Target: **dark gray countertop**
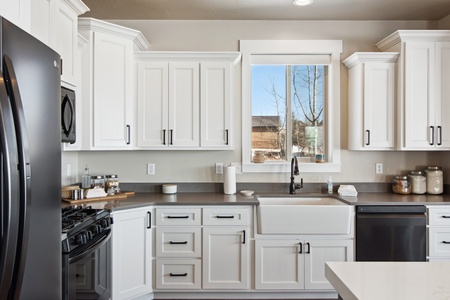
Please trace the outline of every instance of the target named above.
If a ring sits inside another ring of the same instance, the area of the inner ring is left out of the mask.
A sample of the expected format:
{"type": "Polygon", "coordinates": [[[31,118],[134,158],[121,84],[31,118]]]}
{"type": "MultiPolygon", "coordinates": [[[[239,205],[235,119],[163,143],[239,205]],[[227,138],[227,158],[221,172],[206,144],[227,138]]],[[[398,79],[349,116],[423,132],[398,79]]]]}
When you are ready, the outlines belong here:
{"type": "MultiPolygon", "coordinates": [[[[117,200],[82,203],[82,205],[90,205],[95,208],[105,208],[113,211],[136,208],[154,205],[200,205],[204,206],[217,205],[258,205],[259,201],[257,199],[258,195],[262,196],[285,197],[301,197],[310,196],[331,197],[339,199],[348,204],[353,205],[450,205],[450,195],[402,195],[391,193],[359,193],[357,197],[339,197],[336,193],[331,195],[315,193],[299,193],[294,195],[279,193],[260,193],[256,192],[254,196],[247,197],[238,193],[234,195],[227,195],[220,193],[180,193],[169,195],[158,193],[138,193],[125,199],[117,200]]],[[[63,207],[71,204],[63,203],[63,207]]]]}

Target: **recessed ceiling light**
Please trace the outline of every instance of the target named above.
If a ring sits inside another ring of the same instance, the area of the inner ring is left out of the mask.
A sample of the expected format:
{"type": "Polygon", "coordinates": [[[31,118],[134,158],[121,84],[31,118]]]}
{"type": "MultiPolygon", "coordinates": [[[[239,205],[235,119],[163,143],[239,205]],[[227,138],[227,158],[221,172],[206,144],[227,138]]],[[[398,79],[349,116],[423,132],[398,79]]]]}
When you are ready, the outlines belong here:
{"type": "Polygon", "coordinates": [[[297,6],[304,6],[309,5],[313,3],[313,0],[293,0],[293,4],[297,6]]]}

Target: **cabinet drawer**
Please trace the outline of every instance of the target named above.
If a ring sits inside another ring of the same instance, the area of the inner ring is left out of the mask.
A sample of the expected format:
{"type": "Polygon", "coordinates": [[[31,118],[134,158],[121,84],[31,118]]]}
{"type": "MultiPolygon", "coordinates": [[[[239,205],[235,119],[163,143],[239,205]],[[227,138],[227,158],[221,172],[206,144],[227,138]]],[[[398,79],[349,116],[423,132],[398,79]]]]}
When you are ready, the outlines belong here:
{"type": "Polygon", "coordinates": [[[428,208],[427,211],[428,221],[428,225],[433,226],[450,226],[450,208],[444,208],[440,207],[438,208],[428,208]]]}
{"type": "Polygon", "coordinates": [[[201,229],[193,227],[158,227],[156,230],[156,257],[201,257],[201,229]]]}
{"type": "Polygon", "coordinates": [[[249,207],[214,207],[210,208],[203,208],[203,225],[250,225],[250,211],[249,207]]]}
{"type": "Polygon", "coordinates": [[[156,259],[156,289],[201,289],[201,259],[182,259],[178,260],[156,259]]]}
{"type": "Polygon", "coordinates": [[[440,227],[433,228],[428,228],[429,242],[428,256],[433,257],[450,257],[450,228],[440,227]]]}
{"type": "Polygon", "coordinates": [[[156,217],[155,225],[176,225],[180,226],[181,225],[185,226],[190,225],[201,225],[201,208],[155,208],[155,219],[156,217]]]}

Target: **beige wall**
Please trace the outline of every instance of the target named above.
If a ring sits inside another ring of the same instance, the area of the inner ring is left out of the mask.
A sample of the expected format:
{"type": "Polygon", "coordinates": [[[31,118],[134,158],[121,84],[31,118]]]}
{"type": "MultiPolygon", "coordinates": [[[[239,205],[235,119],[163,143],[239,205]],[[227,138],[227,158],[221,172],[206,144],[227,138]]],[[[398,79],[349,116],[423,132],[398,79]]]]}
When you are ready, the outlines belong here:
{"type": "MultiPolygon", "coordinates": [[[[375,43],[398,29],[425,29],[450,28],[449,22],[405,21],[174,21],[122,20],[115,23],[142,31],[151,44],[151,50],[210,51],[238,51],[238,42],[242,39],[338,39],[343,40],[343,49],[342,60],[356,51],[376,51],[375,43]]],[[[67,164],[78,165],[78,176],[81,176],[85,163],[90,166],[92,173],[104,174],[109,173],[117,173],[123,182],[221,182],[223,177],[214,174],[214,162],[241,162],[241,119],[240,64],[237,69],[235,108],[236,147],[235,151],[136,151],[86,152],[63,154],[63,177],[66,183],[79,180],[77,176],[67,177],[64,170],[67,164]],[[149,161],[156,164],[156,175],[146,175],[146,165],[149,161]]],[[[385,182],[391,180],[392,175],[433,164],[440,164],[450,169],[449,155],[445,153],[415,152],[356,152],[347,150],[347,69],[342,65],[341,70],[341,129],[342,167],[340,173],[331,174],[335,182],[385,182]],[[378,161],[383,163],[385,174],[375,175],[375,165],[378,161]]],[[[237,176],[237,182],[289,182],[288,174],[242,174],[237,176]]],[[[323,182],[328,178],[328,174],[301,174],[306,182],[323,182]]]]}

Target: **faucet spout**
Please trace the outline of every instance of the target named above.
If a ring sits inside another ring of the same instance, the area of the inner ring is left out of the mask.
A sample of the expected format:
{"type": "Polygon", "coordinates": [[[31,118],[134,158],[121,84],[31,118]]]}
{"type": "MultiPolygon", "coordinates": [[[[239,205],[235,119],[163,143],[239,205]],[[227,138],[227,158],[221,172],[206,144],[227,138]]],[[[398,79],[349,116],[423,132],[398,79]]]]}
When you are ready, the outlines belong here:
{"type": "Polygon", "coordinates": [[[298,162],[297,157],[295,156],[293,156],[291,160],[291,165],[290,182],[289,193],[291,194],[295,194],[297,189],[303,188],[303,178],[301,178],[301,182],[300,184],[296,184],[295,181],[295,176],[298,175],[299,175],[298,162]]]}

